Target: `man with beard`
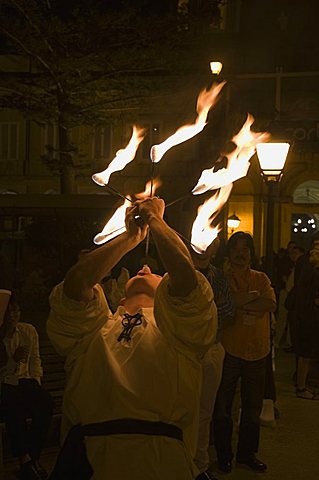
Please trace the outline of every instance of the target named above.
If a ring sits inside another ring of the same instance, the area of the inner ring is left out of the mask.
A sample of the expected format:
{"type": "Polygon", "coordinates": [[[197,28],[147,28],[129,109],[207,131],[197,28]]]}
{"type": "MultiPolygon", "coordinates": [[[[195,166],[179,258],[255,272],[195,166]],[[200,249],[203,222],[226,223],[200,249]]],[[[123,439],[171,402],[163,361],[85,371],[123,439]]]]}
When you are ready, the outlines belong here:
{"type": "Polygon", "coordinates": [[[225,327],[221,333],[221,340],[225,350],[222,379],[216,400],[214,414],[214,436],[219,468],[223,473],[229,473],[232,469],[233,452],[232,447],[232,406],[238,381],[241,378],[241,414],[236,459],[238,464],[244,465],[255,471],[264,471],[268,467],[254,456],[258,450],[260,427],[260,416],[263,404],[266,358],[270,351],[270,313],[276,310],[275,293],[266,274],[249,268],[255,257],[253,239],[248,233],[237,232],[230,237],[227,245],[227,249],[230,265],[230,270],[227,276],[236,309],[234,321],[225,327]]]}

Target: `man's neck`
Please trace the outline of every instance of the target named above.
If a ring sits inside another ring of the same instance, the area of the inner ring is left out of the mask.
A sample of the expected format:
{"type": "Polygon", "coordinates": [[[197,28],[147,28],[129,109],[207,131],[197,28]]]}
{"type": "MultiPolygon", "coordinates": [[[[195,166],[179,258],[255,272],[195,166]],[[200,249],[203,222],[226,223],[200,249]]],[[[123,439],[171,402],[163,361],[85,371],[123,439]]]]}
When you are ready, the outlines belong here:
{"type": "Polygon", "coordinates": [[[140,308],[149,308],[154,306],[154,298],[144,294],[139,294],[129,298],[125,298],[123,305],[127,312],[132,315],[136,313],[137,313],[140,308]]]}
{"type": "Polygon", "coordinates": [[[231,269],[233,273],[240,275],[242,275],[248,272],[250,268],[249,265],[245,265],[231,264],[231,269]]]}

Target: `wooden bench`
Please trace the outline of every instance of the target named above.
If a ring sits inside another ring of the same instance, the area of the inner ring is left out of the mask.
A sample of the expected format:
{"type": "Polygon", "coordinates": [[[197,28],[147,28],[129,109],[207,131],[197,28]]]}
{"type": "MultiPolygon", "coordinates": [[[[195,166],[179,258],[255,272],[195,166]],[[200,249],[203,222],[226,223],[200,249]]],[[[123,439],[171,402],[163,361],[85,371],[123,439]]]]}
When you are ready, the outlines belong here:
{"type": "MultiPolygon", "coordinates": [[[[53,417],[46,444],[47,447],[57,446],[59,442],[59,434],[61,421],[62,403],[65,382],[64,359],[57,354],[50,342],[48,338],[40,338],[40,355],[42,362],[43,372],[42,385],[50,394],[54,401],[53,417]]],[[[5,426],[4,422],[0,422],[0,474],[3,470],[4,463],[11,455],[8,446],[8,442],[6,437],[5,426]]]]}

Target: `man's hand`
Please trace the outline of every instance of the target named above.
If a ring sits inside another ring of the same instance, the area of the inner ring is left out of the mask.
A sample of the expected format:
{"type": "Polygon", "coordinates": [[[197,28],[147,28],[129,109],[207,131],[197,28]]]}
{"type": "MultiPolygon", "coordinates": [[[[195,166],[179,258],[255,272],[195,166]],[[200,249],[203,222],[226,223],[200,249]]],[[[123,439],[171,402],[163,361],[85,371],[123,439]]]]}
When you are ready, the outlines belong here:
{"type": "Polygon", "coordinates": [[[138,209],[138,213],[140,217],[141,217],[145,224],[149,224],[153,218],[163,218],[164,213],[165,209],[165,204],[164,200],[156,197],[151,197],[153,198],[149,198],[135,202],[135,204],[138,209]]]}
{"type": "Polygon", "coordinates": [[[29,354],[29,350],[28,347],[24,346],[19,346],[15,351],[13,355],[13,358],[16,363],[21,362],[25,363],[29,354]]]}
{"type": "Polygon", "coordinates": [[[136,222],[136,218],[139,214],[138,206],[135,203],[133,206],[126,209],[126,216],[125,220],[126,228],[128,235],[139,243],[145,238],[147,233],[148,227],[146,223],[140,222],[136,222]]]}

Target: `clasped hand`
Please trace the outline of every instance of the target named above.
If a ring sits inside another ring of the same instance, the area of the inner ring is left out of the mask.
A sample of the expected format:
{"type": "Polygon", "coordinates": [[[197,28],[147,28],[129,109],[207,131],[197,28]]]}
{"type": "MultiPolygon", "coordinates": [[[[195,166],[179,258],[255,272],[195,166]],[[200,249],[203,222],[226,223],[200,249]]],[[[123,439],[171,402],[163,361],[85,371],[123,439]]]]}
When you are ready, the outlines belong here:
{"type": "Polygon", "coordinates": [[[15,362],[26,362],[27,358],[29,354],[29,350],[27,346],[18,346],[13,355],[13,358],[15,362]]]}
{"type": "Polygon", "coordinates": [[[165,209],[165,204],[164,200],[156,197],[135,201],[130,208],[129,206],[126,211],[126,217],[125,222],[127,231],[129,235],[135,237],[138,241],[142,241],[146,236],[148,229],[148,227],[152,219],[157,218],[163,218],[164,213],[165,209]]]}

